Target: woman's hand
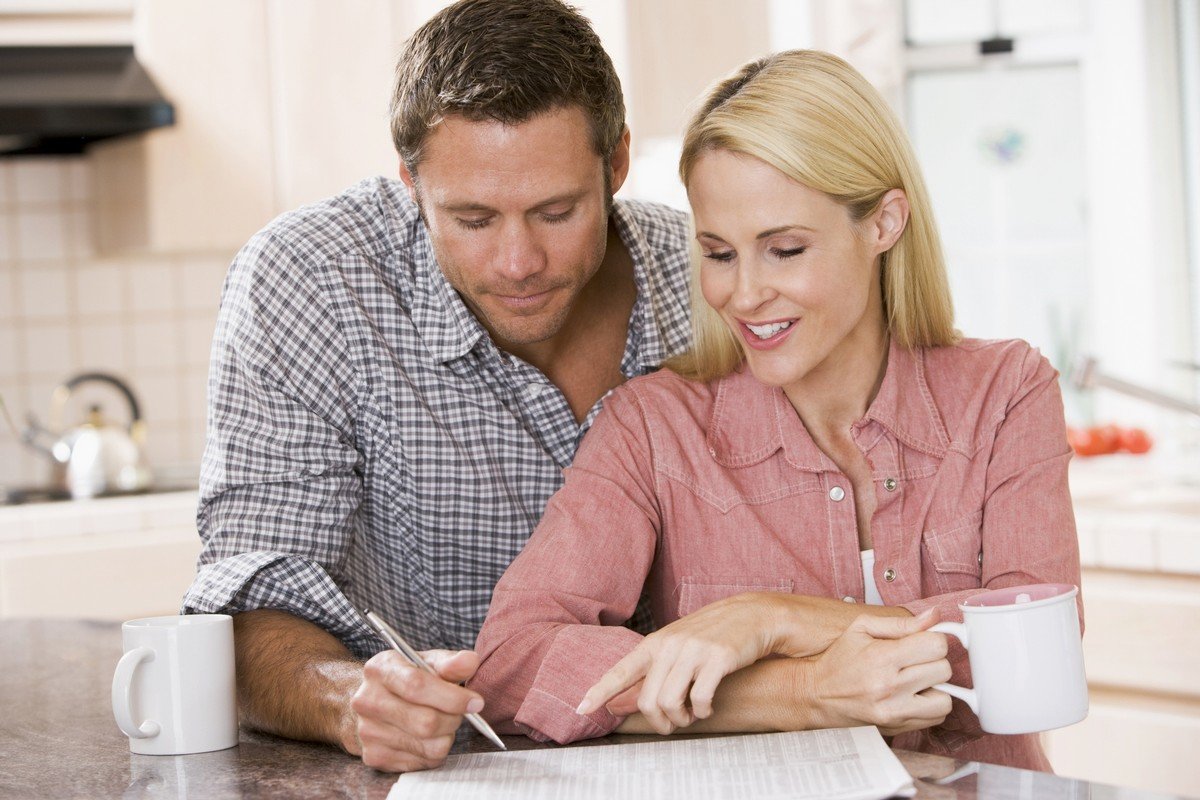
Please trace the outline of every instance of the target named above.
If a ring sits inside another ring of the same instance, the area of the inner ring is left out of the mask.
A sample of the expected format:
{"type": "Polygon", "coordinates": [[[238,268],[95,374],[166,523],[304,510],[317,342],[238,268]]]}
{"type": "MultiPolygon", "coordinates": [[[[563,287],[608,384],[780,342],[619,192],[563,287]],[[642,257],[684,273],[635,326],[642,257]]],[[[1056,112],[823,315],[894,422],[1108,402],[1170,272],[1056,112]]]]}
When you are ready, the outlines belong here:
{"type": "Polygon", "coordinates": [[[782,628],[778,621],[781,610],[778,596],[767,593],[747,593],[718,601],[672,623],[646,637],[638,646],[604,675],[586,694],[577,712],[587,714],[604,705],[630,713],[629,694],[640,684],[636,707],[655,730],[664,734],[711,716],[713,698],[722,677],[772,654],[794,656],[808,654],[793,651],[787,637],[779,636],[782,628]]]}
{"type": "Polygon", "coordinates": [[[937,616],[930,611],[913,618],[885,618],[864,615],[855,620],[826,652],[812,660],[804,672],[807,684],[801,691],[811,700],[819,727],[844,727],[867,724],[876,725],[885,736],[932,727],[941,723],[951,710],[951,696],[930,688],[951,678],[951,668],[947,658],[947,636],[925,630],[937,622],[937,616]]]}

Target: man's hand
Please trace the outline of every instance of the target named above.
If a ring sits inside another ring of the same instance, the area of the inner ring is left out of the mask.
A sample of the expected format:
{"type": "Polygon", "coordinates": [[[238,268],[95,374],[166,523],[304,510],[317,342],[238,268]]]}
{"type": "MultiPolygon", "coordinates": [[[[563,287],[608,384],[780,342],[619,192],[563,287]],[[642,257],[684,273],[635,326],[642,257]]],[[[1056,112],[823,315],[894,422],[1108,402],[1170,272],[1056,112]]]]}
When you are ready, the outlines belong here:
{"type": "MultiPolygon", "coordinates": [[[[440,677],[435,677],[412,665],[398,652],[388,650],[375,655],[363,668],[363,679],[350,704],[357,717],[356,735],[359,754],[366,765],[388,772],[404,772],[437,767],[444,762],[454,741],[454,735],[465,713],[477,713],[483,709],[483,700],[477,693],[456,684],[472,677],[481,662],[473,651],[428,650],[421,654],[440,677]]],[[[353,754],[355,741],[343,744],[353,754]]]]}

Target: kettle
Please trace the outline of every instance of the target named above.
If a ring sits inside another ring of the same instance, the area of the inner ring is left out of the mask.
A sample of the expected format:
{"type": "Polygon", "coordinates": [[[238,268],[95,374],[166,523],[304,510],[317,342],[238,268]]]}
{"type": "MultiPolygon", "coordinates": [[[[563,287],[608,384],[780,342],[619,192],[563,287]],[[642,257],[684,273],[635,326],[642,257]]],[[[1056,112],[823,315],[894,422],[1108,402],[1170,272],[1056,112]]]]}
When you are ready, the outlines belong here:
{"type": "Polygon", "coordinates": [[[68,492],[74,500],[109,494],[145,491],[151,485],[151,476],[143,457],[142,448],[145,438],[145,425],[141,418],[139,405],[132,391],[123,381],[107,373],[91,372],[75,376],[55,389],[52,397],[51,430],[41,427],[31,413],[28,417],[29,426],[21,436],[23,442],[54,460],[54,488],[68,492]],[[84,383],[109,383],[122,394],[128,405],[130,421],[127,427],[111,424],[105,419],[100,405],[92,405],[84,422],[60,434],[62,412],[73,391],[84,383]]]}

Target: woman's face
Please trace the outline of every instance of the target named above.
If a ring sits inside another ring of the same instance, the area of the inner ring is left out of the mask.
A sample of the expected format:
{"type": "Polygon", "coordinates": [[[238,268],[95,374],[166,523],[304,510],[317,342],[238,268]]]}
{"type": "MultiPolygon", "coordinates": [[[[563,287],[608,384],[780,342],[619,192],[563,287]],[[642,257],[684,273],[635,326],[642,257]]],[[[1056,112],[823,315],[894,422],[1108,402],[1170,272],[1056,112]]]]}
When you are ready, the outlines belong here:
{"type": "Polygon", "coordinates": [[[885,331],[878,256],[898,238],[900,231],[884,230],[898,221],[901,231],[905,219],[886,221],[889,194],[876,212],[856,225],[845,208],[825,195],[792,180],[759,159],[714,149],[701,155],[693,167],[687,187],[701,252],[700,283],[704,298],[727,323],[744,350],[750,369],[761,382],[787,390],[821,374],[840,375],[839,365],[857,364],[856,353],[878,353],[885,331]]]}

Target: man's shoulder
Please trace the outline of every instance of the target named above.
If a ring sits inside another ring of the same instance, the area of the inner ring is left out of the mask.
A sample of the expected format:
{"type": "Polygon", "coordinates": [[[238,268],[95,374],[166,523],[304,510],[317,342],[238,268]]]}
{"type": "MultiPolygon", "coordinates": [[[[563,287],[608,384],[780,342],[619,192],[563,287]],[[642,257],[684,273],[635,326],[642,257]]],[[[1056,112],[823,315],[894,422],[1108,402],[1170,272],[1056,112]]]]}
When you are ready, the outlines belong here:
{"type": "Polygon", "coordinates": [[[629,220],[644,237],[648,245],[657,250],[669,250],[676,253],[681,247],[686,248],[689,235],[689,215],[685,212],[658,202],[625,199],[616,201],[626,213],[629,220]]]}
{"type": "Polygon", "coordinates": [[[375,176],[362,181],[339,194],[281,214],[269,223],[252,238],[247,248],[271,248],[286,251],[293,259],[309,262],[332,260],[350,254],[372,257],[379,257],[395,251],[408,234],[408,230],[418,218],[417,211],[400,181],[375,176]]]}

